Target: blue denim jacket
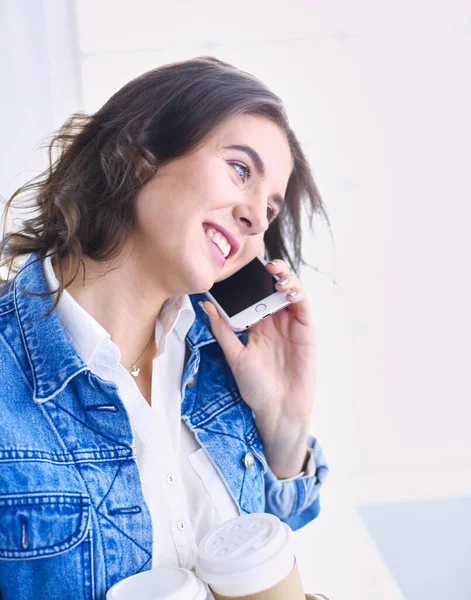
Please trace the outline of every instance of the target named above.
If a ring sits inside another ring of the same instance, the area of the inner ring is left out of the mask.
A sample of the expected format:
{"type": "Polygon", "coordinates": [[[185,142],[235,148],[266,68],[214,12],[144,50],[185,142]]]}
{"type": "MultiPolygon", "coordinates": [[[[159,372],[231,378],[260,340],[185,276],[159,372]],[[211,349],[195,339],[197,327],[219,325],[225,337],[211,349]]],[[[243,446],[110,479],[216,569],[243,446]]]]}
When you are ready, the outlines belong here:
{"type": "MultiPolygon", "coordinates": [[[[67,339],[55,311],[45,318],[41,318],[52,304],[51,297],[29,296],[23,290],[39,293],[48,292],[41,262],[32,263],[33,255],[17,278],[13,290],[0,296],[0,597],[4,600],[104,599],[107,590],[117,581],[151,567],[152,539],[151,518],[143,497],[130,422],[115,385],[92,373],[67,339]]],[[[308,445],[314,448],[316,475],[284,482],[277,480],[267,465],[251,409],[243,401],[219,345],[210,331],[208,319],[197,303],[204,295],[196,294],[191,299],[196,312],[196,319],[187,336],[189,356],[182,378],[182,418],[195,435],[223,479],[242,513],[270,511],[296,530],[319,514],[319,489],[328,471],[321,449],[313,437],[309,436],[308,445]],[[251,452],[255,461],[243,460],[251,452]]]]}

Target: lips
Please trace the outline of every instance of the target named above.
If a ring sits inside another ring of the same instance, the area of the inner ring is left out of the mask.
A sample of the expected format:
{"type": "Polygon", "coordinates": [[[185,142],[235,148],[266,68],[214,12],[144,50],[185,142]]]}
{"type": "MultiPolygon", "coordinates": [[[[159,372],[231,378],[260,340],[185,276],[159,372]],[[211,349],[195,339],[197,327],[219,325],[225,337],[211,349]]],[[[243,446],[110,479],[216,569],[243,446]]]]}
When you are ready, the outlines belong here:
{"type": "Polygon", "coordinates": [[[238,241],[232,233],[221,226],[215,223],[211,222],[204,222],[202,227],[209,226],[218,231],[225,236],[230,244],[231,248],[229,253],[226,258],[226,260],[236,254],[240,248],[240,245],[238,241]]]}

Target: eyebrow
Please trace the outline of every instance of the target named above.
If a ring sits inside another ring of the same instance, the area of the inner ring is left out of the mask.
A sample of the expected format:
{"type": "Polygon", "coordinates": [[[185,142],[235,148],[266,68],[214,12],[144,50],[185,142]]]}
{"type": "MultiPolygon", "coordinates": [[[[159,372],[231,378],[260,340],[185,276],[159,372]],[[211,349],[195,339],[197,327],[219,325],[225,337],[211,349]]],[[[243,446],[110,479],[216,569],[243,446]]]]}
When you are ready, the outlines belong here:
{"type": "MultiPolygon", "coordinates": [[[[265,175],[266,171],[263,161],[257,151],[250,146],[246,145],[230,145],[223,148],[228,149],[238,150],[246,153],[252,160],[255,166],[256,170],[258,174],[262,179],[265,175]]],[[[285,203],[284,199],[280,194],[276,194],[272,196],[272,198],[281,210],[285,203]]]]}

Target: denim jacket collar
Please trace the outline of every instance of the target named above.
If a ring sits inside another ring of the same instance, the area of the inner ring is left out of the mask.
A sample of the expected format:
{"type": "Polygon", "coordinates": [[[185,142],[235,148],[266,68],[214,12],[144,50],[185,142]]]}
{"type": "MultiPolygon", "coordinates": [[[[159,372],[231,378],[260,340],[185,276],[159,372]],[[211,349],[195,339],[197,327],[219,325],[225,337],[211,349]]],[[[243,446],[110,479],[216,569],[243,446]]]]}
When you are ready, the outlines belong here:
{"type": "MultiPolygon", "coordinates": [[[[30,256],[16,278],[13,287],[13,297],[20,328],[33,375],[33,399],[37,402],[44,402],[51,399],[64,388],[73,377],[88,368],[67,338],[55,311],[45,317],[43,317],[53,304],[52,296],[32,296],[23,290],[37,294],[49,293],[49,289],[43,273],[42,260],[38,252],[30,256]]],[[[197,302],[207,299],[204,294],[194,294],[189,296],[195,311],[195,320],[187,335],[187,342],[192,350],[216,341],[210,329],[209,319],[197,302]]]]}
{"type": "Polygon", "coordinates": [[[32,371],[33,383],[33,399],[37,402],[44,402],[52,398],[65,387],[72,378],[87,367],[68,340],[55,312],[44,317],[45,313],[51,308],[53,301],[51,296],[35,296],[28,294],[24,290],[37,294],[42,294],[50,292],[44,276],[41,258],[39,254],[33,254],[29,258],[15,279],[13,290],[14,301],[20,330],[32,371]]]}

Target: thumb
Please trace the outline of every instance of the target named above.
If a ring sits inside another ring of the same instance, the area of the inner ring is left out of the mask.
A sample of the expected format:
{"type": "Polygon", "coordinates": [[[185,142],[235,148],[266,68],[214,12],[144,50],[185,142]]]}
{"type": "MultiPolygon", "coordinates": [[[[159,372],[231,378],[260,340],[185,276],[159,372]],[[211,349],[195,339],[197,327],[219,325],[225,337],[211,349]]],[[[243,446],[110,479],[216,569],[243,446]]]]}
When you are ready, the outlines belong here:
{"type": "Polygon", "coordinates": [[[199,303],[208,316],[210,321],[212,331],[220,345],[228,362],[231,368],[236,362],[240,354],[245,348],[245,347],[231,328],[221,316],[212,302],[208,301],[203,301],[199,303]]]}

